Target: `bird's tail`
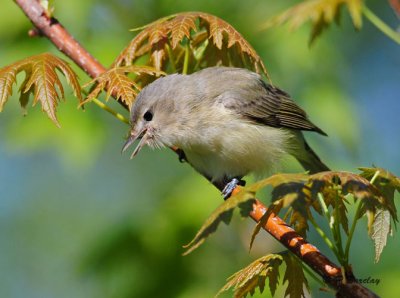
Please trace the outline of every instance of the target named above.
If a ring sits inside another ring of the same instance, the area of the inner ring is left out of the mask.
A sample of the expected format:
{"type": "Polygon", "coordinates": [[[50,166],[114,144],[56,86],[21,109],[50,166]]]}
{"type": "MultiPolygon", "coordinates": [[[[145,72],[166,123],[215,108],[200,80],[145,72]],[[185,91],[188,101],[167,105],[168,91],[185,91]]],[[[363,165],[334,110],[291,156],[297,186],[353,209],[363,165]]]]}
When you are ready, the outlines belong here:
{"type": "Polygon", "coordinates": [[[317,155],[303,138],[304,149],[303,154],[297,155],[296,153],[295,157],[303,167],[305,170],[309,171],[310,174],[312,174],[324,171],[330,171],[330,168],[322,162],[318,155],[317,155]]]}

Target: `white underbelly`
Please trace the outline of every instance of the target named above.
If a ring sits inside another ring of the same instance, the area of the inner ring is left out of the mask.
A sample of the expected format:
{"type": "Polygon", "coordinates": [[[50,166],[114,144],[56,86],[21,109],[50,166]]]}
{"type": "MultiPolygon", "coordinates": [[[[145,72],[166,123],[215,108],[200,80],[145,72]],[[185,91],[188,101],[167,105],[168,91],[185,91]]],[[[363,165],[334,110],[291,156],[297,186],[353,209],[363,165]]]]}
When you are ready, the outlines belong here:
{"type": "Polygon", "coordinates": [[[270,127],[262,125],[257,125],[238,121],[235,123],[230,122],[228,127],[210,127],[203,131],[201,135],[195,135],[196,139],[190,141],[188,146],[181,147],[185,153],[186,157],[193,167],[210,178],[214,181],[218,181],[225,178],[241,177],[251,173],[261,175],[274,169],[279,161],[282,155],[288,151],[291,143],[293,143],[293,135],[289,130],[270,127]]]}

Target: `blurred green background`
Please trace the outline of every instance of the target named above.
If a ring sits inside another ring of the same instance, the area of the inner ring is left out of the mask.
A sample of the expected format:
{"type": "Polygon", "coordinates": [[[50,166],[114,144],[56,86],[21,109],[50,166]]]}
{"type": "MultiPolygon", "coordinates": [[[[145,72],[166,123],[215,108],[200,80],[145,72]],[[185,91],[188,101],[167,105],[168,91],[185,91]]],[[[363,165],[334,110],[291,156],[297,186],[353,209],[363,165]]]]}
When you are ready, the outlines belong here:
{"type": "MultiPolygon", "coordinates": [[[[28,117],[23,117],[16,96],[11,97],[0,117],[0,297],[212,297],[224,284],[226,278],[258,257],[284,248],[263,232],[249,254],[248,245],[253,223],[236,216],[229,227],[223,225],[201,248],[188,256],[182,257],[182,245],[188,243],[204,220],[221,201],[219,194],[205,179],[195,173],[188,165],[179,163],[177,157],[170,150],[154,151],[145,148],[133,161],[119,153],[128,128],[94,105],[88,104],[85,111],[76,110],[77,103],[68,87],[67,101],[59,106],[60,129],[56,128],[37,107],[28,111],[28,117]]],[[[202,11],[217,15],[232,24],[255,48],[262,57],[275,84],[290,93],[300,105],[307,110],[312,120],[329,134],[329,139],[308,133],[307,138],[326,163],[334,169],[355,171],[358,166],[378,165],[400,175],[399,100],[400,48],[365,20],[363,30],[355,32],[346,11],[340,26],[332,26],[310,49],[307,44],[310,26],[305,26],[293,33],[285,27],[259,31],[260,26],[269,17],[296,3],[292,1],[249,0],[245,1],[198,1],[72,0],[56,2],[55,17],[102,63],[107,67],[135,34],[127,30],[141,26],[163,16],[182,11],[202,11]]],[[[380,278],[380,285],[366,285],[383,297],[399,296],[400,261],[398,257],[399,238],[396,231],[390,239],[379,263],[373,264],[373,245],[366,232],[366,219],[358,227],[351,253],[352,262],[356,276],[362,278],[380,278]]],[[[31,24],[12,1],[3,1],[0,10],[0,67],[28,56],[47,51],[63,56],[45,39],[26,37],[31,24]]],[[[369,3],[369,7],[393,27],[399,26],[398,20],[386,2],[369,3]]],[[[301,171],[300,167],[291,160],[286,160],[281,171],[301,171]]],[[[330,297],[311,281],[313,297],[330,297]]],[[[312,231],[310,240],[325,252],[326,247],[312,231]]],[[[81,84],[90,80],[80,71],[81,84]]],[[[282,297],[284,288],[279,288],[276,297],[282,297]]]]}

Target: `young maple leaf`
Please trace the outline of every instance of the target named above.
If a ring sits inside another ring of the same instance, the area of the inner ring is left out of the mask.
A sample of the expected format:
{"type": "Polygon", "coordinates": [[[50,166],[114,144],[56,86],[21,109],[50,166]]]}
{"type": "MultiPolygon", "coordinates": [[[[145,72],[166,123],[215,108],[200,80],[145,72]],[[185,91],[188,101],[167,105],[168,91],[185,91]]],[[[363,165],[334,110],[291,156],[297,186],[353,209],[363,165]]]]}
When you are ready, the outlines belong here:
{"type": "Polygon", "coordinates": [[[134,80],[128,77],[127,74],[132,73],[136,74],[138,76],[145,74],[153,76],[165,75],[164,73],[148,66],[141,66],[131,65],[129,66],[113,67],[84,85],[84,87],[93,84],[95,84],[93,88],[82,104],[89,102],[98,96],[103,91],[107,89],[106,102],[112,94],[114,95],[116,100],[120,100],[130,108],[136,96],[141,89],[140,85],[134,80]]]}
{"type": "Polygon", "coordinates": [[[238,207],[241,211],[241,215],[244,217],[249,215],[250,211],[252,210],[252,206],[255,201],[254,197],[254,193],[247,191],[242,190],[236,194],[231,196],[228,200],[224,201],[206,220],[191,242],[183,247],[187,249],[184,255],[188,254],[199,247],[206,239],[210,234],[214,233],[217,229],[218,225],[222,222],[229,224],[233,214],[234,209],[238,207]]]}
{"type": "Polygon", "coordinates": [[[285,261],[286,267],[283,283],[288,282],[288,285],[285,292],[285,297],[298,298],[307,297],[305,296],[303,284],[309,292],[309,287],[308,282],[304,274],[302,266],[300,262],[293,254],[289,253],[283,255],[283,260],[285,261]]]}
{"type": "Polygon", "coordinates": [[[386,245],[387,237],[392,232],[392,220],[395,225],[397,221],[397,213],[394,201],[394,197],[395,191],[400,192],[400,178],[386,170],[381,168],[359,168],[362,172],[360,175],[370,180],[375,176],[374,184],[380,191],[386,199],[387,206],[384,207],[387,209],[378,208],[374,215],[372,224],[369,235],[374,242],[375,248],[375,262],[379,261],[381,253],[386,245]]]}
{"type": "Polygon", "coordinates": [[[279,254],[270,254],[256,260],[246,267],[237,272],[228,279],[228,281],[225,285],[217,294],[217,296],[231,288],[235,290],[234,297],[237,298],[246,297],[248,294],[253,295],[257,287],[259,288],[261,293],[263,292],[265,285],[265,280],[269,278],[269,286],[272,296],[275,294],[276,288],[279,282],[279,267],[283,260],[282,256],[279,254]]]}
{"type": "Polygon", "coordinates": [[[19,61],[0,69],[0,113],[8,99],[12,94],[12,86],[16,81],[17,74],[21,72],[25,72],[25,79],[19,88],[20,94],[20,103],[24,111],[29,101],[30,94],[34,95],[32,106],[34,106],[40,101],[42,109],[57,126],[60,126],[56,114],[56,109],[59,101],[64,98],[64,90],[56,70],[60,71],[66,78],[68,84],[72,87],[74,94],[78,99],[81,104],[82,102],[81,89],[76,74],[65,61],[49,53],[38,54],[19,61]]]}
{"type": "Polygon", "coordinates": [[[323,30],[329,26],[334,21],[338,22],[340,17],[340,9],[342,5],[346,5],[351,16],[355,28],[360,29],[362,25],[361,13],[363,1],[361,0],[307,0],[294,6],[268,21],[266,23],[262,28],[266,28],[274,26],[278,26],[287,22],[292,30],[296,29],[308,21],[312,21],[312,31],[310,37],[310,45],[321,34],[323,30]]]}
{"type": "Polygon", "coordinates": [[[141,28],[142,30],[121,53],[114,62],[115,66],[131,65],[137,61],[140,57],[144,56],[148,57],[147,65],[151,65],[158,70],[167,70],[167,65],[173,65],[172,69],[175,73],[175,67],[185,64],[182,62],[188,59],[196,60],[195,63],[185,62],[192,67],[187,72],[192,72],[198,69],[199,66],[204,67],[214,66],[220,64],[242,67],[247,66],[257,72],[262,72],[267,74],[266,69],[260,57],[248,42],[230,24],[215,16],[200,12],[186,12],[163,18],[141,28]],[[216,56],[220,59],[209,59],[210,56],[216,56]],[[201,35],[201,41],[198,40],[201,35]]]}

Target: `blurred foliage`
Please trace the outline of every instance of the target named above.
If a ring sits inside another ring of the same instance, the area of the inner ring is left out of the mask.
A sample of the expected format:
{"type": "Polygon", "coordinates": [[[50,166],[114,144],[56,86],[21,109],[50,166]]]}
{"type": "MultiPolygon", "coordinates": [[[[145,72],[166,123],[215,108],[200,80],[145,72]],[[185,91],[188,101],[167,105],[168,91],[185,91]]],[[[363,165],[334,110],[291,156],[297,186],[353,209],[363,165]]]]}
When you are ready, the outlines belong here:
{"type": "MultiPolygon", "coordinates": [[[[137,160],[130,162],[119,154],[127,127],[92,105],[87,105],[85,111],[78,111],[72,99],[62,103],[58,113],[62,128],[57,130],[36,108],[26,118],[20,117],[18,98],[14,96],[8,101],[7,112],[0,115],[0,245],[1,252],[0,297],[110,297],[144,296],[159,292],[165,297],[210,297],[223,285],[225,277],[264,254],[276,242],[264,243],[261,250],[253,249],[250,256],[243,254],[249,241],[251,226],[242,230],[243,222],[232,219],[237,228],[221,227],[202,249],[184,258],[180,246],[187,243],[206,215],[218,204],[219,194],[214,188],[185,165],[181,165],[173,153],[144,151],[137,160]]],[[[257,51],[267,66],[274,83],[286,90],[309,112],[311,119],[328,132],[329,138],[316,140],[306,135],[332,168],[352,168],[356,165],[376,163],[396,173],[400,171],[398,154],[399,140],[393,137],[400,122],[394,111],[398,111],[398,100],[392,96],[398,93],[398,49],[366,22],[359,33],[341,29],[352,26],[351,20],[344,13],[340,28],[334,26],[325,32],[311,50],[307,46],[308,29],[303,27],[291,34],[280,27],[261,32],[256,30],[269,17],[276,15],[294,2],[255,0],[245,1],[138,1],[73,0],[55,2],[55,15],[70,32],[104,65],[110,65],[135,35],[127,29],[142,26],[162,17],[184,11],[204,11],[218,16],[233,25],[257,51]],[[373,131],[383,124],[385,129],[373,131]]],[[[5,1],[0,12],[0,67],[7,65],[31,55],[47,52],[61,55],[46,39],[26,37],[31,24],[12,1],[5,1]]],[[[396,276],[400,273],[394,265],[398,252],[398,236],[385,248],[378,266],[373,265],[374,251],[367,248],[368,235],[356,231],[354,245],[351,254],[356,276],[381,278],[380,285],[366,285],[385,298],[398,293],[396,276]]],[[[371,8],[394,26],[399,23],[386,4],[370,2],[371,8]]],[[[83,83],[89,80],[84,73],[71,64],[83,83]]],[[[310,284],[312,295],[324,297],[314,284],[310,284]]],[[[309,234],[314,244],[324,247],[313,232],[309,234]]],[[[278,286],[276,296],[284,296],[284,289],[278,286]]],[[[122,108],[111,102],[113,108],[127,114],[122,108]]],[[[288,162],[287,170],[291,171],[296,167],[288,162]]]]}
{"type": "Polygon", "coordinates": [[[311,21],[313,25],[309,43],[311,44],[334,20],[339,24],[341,6],[345,4],[351,16],[355,28],[360,29],[362,25],[362,20],[361,13],[363,1],[361,0],[307,0],[290,8],[284,12],[268,21],[263,27],[279,26],[287,22],[292,30],[297,28],[309,20],[311,21]]]}

